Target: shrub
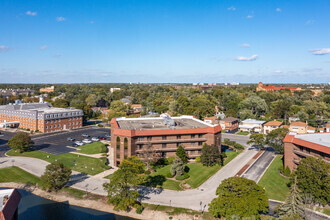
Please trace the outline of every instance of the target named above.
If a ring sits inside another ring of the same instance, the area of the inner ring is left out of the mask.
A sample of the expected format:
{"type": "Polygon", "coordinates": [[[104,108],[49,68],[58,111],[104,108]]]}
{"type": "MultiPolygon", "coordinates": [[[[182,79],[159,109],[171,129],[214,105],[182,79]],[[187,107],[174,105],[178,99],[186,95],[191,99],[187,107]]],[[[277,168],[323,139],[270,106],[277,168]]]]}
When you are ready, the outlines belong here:
{"type": "Polygon", "coordinates": [[[200,163],[200,157],[196,157],[195,160],[196,163],[200,163]]]}
{"type": "Polygon", "coordinates": [[[180,176],[176,176],[175,179],[178,180],[184,180],[190,177],[191,176],[187,173],[184,173],[184,174],[180,176]]]}
{"type": "Polygon", "coordinates": [[[244,146],[238,143],[235,143],[234,146],[234,148],[239,150],[244,149],[244,146]]]}
{"type": "Polygon", "coordinates": [[[105,127],[101,124],[98,124],[98,127],[105,127]]]}
{"type": "Polygon", "coordinates": [[[136,212],[137,214],[141,214],[142,213],[144,209],[142,205],[141,205],[137,207],[136,212]]]}
{"type": "Polygon", "coordinates": [[[184,174],[184,167],[183,162],[180,158],[176,158],[170,170],[170,171],[173,176],[175,175],[179,176],[184,174]]]}
{"type": "Polygon", "coordinates": [[[25,130],[30,131],[30,129],[27,129],[25,130]]]}
{"type": "Polygon", "coordinates": [[[162,167],[168,165],[169,163],[167,158],[161,158],[159,159],[151,162],[151,166],[155,168],[160,167],[162,167]]]}
{"type": "Polygon", "coordinates": [[[284,170],[283,174],[288,177],[291,175],[291,171],[289,167],[287,165],[286,168],[284,170]]]}
{"type": "Polygon", "coordinates": [[[144,173],[144,174],[149,175],[151,174],[151,171],[150,170],[146,170],[144,173]]]}
{"type": "Polygon", "coordinates": [[[173,160],[174,161],[176,157],[172,156],[167,158],[168,164],[173,164],[173,160]]]}
{"type": "Polygon", "coordinates": [[[172,178],[174,176],[170,173],[172,172],[168,172],[166,175],[167,178],[172,178]]]}

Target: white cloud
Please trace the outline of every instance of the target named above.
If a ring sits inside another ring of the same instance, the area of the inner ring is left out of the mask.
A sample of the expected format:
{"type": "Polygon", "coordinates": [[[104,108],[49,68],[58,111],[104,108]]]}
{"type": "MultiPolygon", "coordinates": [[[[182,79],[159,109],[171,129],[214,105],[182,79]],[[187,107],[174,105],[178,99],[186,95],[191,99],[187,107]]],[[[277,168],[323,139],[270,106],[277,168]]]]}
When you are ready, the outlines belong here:
{"type": "Polygon", "coordinates": [[[315,20],[308,20],[304,23],[307,25],[311,25],[315,23],[315,20]]]}
{"type": "Polygon", "coordinates": [[[258,55],[254,54],[256,55],[252,55],[251,57],[244,57],[240,56],[236,58],[235,59],[235,60],[240,61],[255,61],[258,57],[258,55]]]}
{"type": "Polygon", "coordinates": [[[47,49],[49,47],[45,45],[43,46],[41,46],[40,49],[43,50],[47,49]]]}
{"type": "Polygon", "coordinates": [[[61,22],[66,20],[66,18],[60,16],[56,18],[56,21],[61,22]]]}
{"type": "Polygon", "coordinates": [[[319,49],[314,49],[310,50],[311,53],[315,55],[325,55],[330,53],[330,48],[323,48],[319,49]]]}
{"type": "Polygon", "coordinates": [[[0,52],[6,52],[11,48],[6,47],[8,46],[0,45],[0,52]]]}
{"type": "Polygon", "coordinates": [[[254,17],[254,15],[248,15],[247,18],[249,19],[254,17]]]}
{"type": "Polygon", "coordinates": [[[276,12],[281,12],[283,10],[280,8],[276,8],[276,12]]]}
{"type": "Polygon", "coordinates": [[[230,11],[235,11],[237,9],[233,6],[230,7],[226,9],[230,11]]]}
{"type": "Polygon", "coordinates": [[[37,14],[37,12],[28,11],[27,10],[26,15],[32,16],[36,16],[37,14]]]}
{"type": "Polygon", "coordinates": [[[249,48],[250,46],[250,44],[245,43],[241,45],[240,46],[240,47],[244,47],[249,48]]]}
{"type": "Polygon", "coordinates": [[[283,73],[283,71],[281,70],[275,70],[274,73],[283,73]]]}

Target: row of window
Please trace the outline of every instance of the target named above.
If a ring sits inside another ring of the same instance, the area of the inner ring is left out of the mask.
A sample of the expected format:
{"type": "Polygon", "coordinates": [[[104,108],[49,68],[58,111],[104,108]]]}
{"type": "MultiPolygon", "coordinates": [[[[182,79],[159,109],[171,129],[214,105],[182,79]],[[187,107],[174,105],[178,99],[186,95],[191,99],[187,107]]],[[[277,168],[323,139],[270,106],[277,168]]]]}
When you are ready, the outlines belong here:
{"type": "Polygon", "coordinates": [[[65,113],[53,114],[45,115],[47,119],[48,118],[54,118],[61,117],[72,116],[77,115],[77,116],[81,114],[78,112],[68,112],[70,113],[65,113]]]}
{"type": "MultiPolygon", "coordinates": [[[[152,139],[152,137],[150,136],[146,137],[141,137],[138,138],[139,141],[144,141],[145,139],[146,138],[147,141],[151,141],[152,139]]],[[[191,134],[190,137],[192,139],[197,138],[195,137],[202,138],[203,138],[203,134],[197,134],[199,135],[193,134],[191,134]]],[[[167,137],[167,135],[163,135],[162,138],[162,140],[167,140],[168,135],[167,137]]],[[[180,140],[182,136],[181,135],[177,135],[176,137],[179,141],[180,140]]]]}

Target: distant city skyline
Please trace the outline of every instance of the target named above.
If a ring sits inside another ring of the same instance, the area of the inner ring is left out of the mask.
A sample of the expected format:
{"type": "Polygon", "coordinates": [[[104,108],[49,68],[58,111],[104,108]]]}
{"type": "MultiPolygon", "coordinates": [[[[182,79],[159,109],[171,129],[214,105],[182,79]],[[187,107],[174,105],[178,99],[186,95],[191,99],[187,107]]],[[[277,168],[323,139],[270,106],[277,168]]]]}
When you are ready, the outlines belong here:
{"type": "Polygon", "coordinates": [[[56,1],[9,0],[0,2],[0,25],[2,31],[0,37],[0,71],[1,83],[153,83],[222,83],[227,82],[256,83],[260,81],[267,83],[330,83],[330,4],[329,0],[259,1],[255,0],[243,1],[170,0],[164,1],[103,0],[95,1],[88,0],[56,1]]]}

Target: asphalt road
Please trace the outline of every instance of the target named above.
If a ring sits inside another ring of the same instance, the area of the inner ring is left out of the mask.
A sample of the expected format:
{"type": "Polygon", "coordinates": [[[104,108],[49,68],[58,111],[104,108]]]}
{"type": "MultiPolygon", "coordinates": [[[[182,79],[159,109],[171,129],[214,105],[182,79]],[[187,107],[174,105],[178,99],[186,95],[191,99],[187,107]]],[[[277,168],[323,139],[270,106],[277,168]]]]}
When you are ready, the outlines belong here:
{"type": "Polygon", "coordinates": [[[238,135],[227,133],[223,133],[221,134],[222,138],[222,142],[225,138],[232,140],[230,141],[234,141],[245,146],[247,146],[247,141],[249,140],[249,136],[242,135],[238,135]]]}
{"type": "Polygon", "coordinates": [[[257,182],[258,182],[264,173],[264,172],[272,161],[275,156],[276,156],[273,149],[271,148],[266,148],[266,150],[257,160],[257,161],[241,176],[254,181],[257,182]]]}
{"type": "MultiPolygon", "coordinates": [[[[87,134],[91,137],[103,136],[110,133],[110,129],[106,128],[93,128],[89,127],[87,128],[77,130],[67,131],[57,133],[39,134],[41,135],[32,136],[32,140],[34,141],[34,146],[33,144],[34,149],[53,154],[57,155],[75,151],[75,148],[66,147],[73,144],[73,142],[67,140],[68,137],[73,137],[76,141],[80,141],[86,139],[80,135],[87,134]]],[[[1,131],[0,142],[0,157],[4,157],[6,152],[10,150],[10,147],[6,144],[10,138],[16,134],[11,132],[1,131]]]]}

